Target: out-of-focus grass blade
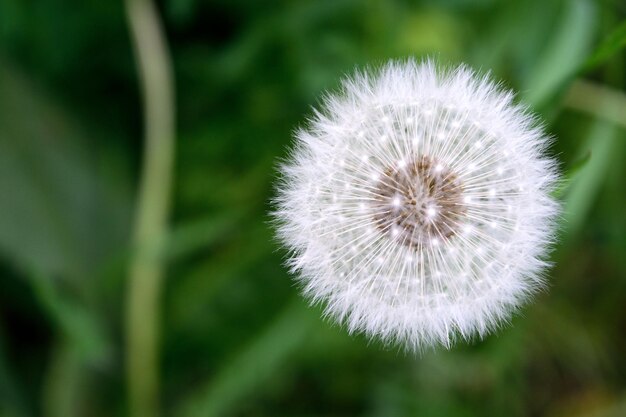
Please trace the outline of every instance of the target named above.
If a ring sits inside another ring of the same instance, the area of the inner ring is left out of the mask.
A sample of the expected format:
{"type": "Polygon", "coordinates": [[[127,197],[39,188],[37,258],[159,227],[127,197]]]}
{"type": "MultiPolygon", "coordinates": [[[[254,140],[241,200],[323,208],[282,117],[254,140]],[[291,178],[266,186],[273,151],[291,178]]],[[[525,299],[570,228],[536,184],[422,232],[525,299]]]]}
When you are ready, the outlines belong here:
{"type": "Polygon", "coordinates": [[[581,229],[604,181],[608,170],[614,159],[622,155],[620,149],[623,145],[623,140],[617,136],[624,133],[616,127],[603,121],[598,121],[593,126],[588,139],[582,147],[581,154],[590,153],[594,156],[585,164],[584,175],[578,175],[573,181],[568,191],[564,204],[564,213],[565,227],[568,235],[575,236],[581,229]]]}
{"type": "Polygon", "coordinates": [[[54,280],[49,277],[34,273],[31,277],[31,283],[39,301],[59,328],[61,334],[71,342],[79,355],[93,363],[105,361],[110,353],[107,339],[101,332],[100,324],[89,310],[61,296],[55,285],[54,280]]]}
{"type": "Polygon", "coordinates": [[[72,279],[80,285],[86,285],[111,253],[126,240],[126,226],[130,209],[130,198],[115,188],[110,179],[100,175],[88,149],[90,141],[69,115],[62,111],[60,106],[51,100],[24,74],[11,66],[0,56],[2,63],[0,67],[0,196],[0,251],[25,271],[36,270],[50,276],[72,279]]]}
{"type": "Polygon", "coordinates": [[[231,212],[198,220],[189,221],[181,225],[175,226],[165,244],[164,252],[164,256],[172,261],[180,259],[191,254],[196,251],[206,248],[224,236],[236,226],[237,222],[241,220],[245,215],[242,211],[234,210],[231,212]]]}
{"type": "Polygon", "coordinates": [[[215,375],[211,377],[194,392],[184,399],[172,415],[186,417],[205,417],[230,415],[229,411],[235,409],[238,402],[245,398],[256,389],[284,363],[286,357],[304,341],[313,322],[312,315],[303,302],[297,299],[288,304],[285,308],[250,344],[234,357],[215,375]]]}
{"type": "Polygon", "coordinates": [[[247,229],[245,237],[235,241],[233,246],[199,264],[188,276],[180,277],[177,285],[173,286],[168,295],[168,302],[170,319],[178,325],[187,322],[191,322],[200,315],[200,311],[215,297],[224,284],[234,278],[243,274],[262,259],[270,254],[276,247],[267,243],[270,238],[266,225],[255,225],[248,222],[244,225],[247,229]]]}
{"type": "Polygon", "coordinates": [[[507,2],[493,8],[491,22],[480,23],[487,28],[485,33],[471,46],[466,58],[472,66],[485,71],[489,70],[498,75],[504,75],[504,69],[508,67],[523,79],[525,74],[533,67],[537,58],[537,51],[539,46],[545,46],[540,41],[546,39],[553,29],[554,17],[557,13],[556,2],[537,0],[529,0],[522,2],[507,2]],[[534,28],[531,32],[527,29],[530,25],[534,28]]]}
{"type": "Polygon", "coordinates": [[[593,2],[586,0],[572,0],[563,2],[565,9],[553,38],[549,40],[541,58],[536,65],[526,81],[523,96],[525,102],[535,107],[542,107],[561,88],[567,80],[575,75],[580,65],[588,54],[591,47],[596,21],[596,7],[593,2]]]}
{"type": "Polygon", "coordinates": [[[56,326],[59,341],[57,347],[53,349],[49,365],[44,376],[43,399],[43,405],[46,417],[70,417],[78,415],[78,405],[84,392],[85,387],[82,382],[87,369],[87,364],[104,365],[111,359],[111,347],[108,340],[102,332],[103,327],[91,310],[61,295],[53,278],[34,273],[31,277],[31,283],[40,304],[45,310],[56,326]]]}
{"type": "Polygon", "coordinates": [[[555,191],[554,190],[553,196],[558,199],[563,198],[565,194],[566,194],[574,179],[582,169],[588,163],[591,158],[591,151],[589,151],[582,157],[575,161],[568,169],[566,173],[555,191]]]}
{"type": "Polygon", "coordinates": [[[585,62],[581,69],[581,72],[587,72],[597,67],[626,47],[626,20],[619,25],[604,39],[596,50],[585,62]]]}
{"type": "Polygon", "coordinates": [[[568,107],[591,115],[597,118],[606,120],[626,128],[626,95],[617,89],[585,80],[579,79],[572,83],[572,84],[564,98],[563,104],[568,107]]]}

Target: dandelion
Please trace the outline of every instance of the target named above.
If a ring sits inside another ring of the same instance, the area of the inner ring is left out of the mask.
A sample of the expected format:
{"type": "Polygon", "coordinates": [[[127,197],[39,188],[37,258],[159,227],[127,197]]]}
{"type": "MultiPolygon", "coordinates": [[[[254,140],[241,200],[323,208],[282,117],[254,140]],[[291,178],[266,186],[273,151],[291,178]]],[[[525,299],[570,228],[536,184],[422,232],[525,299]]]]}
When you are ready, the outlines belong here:
{"type": "Polygon", "coordinates": [[[362,72],[344,81],[340,93],[326,97],[321,111],[316,111],[307,128],[297,132],[294,152],[282,168],[275,215],[280,238],[290,250],[289,264],[310,300],[324,303],[327,315],[346,325],[351,332],[356,331],[416,350],[439,344],[449,347],[458,337],[466,339],[487,334],[504,321],[543,284],[542,273],[547,264],[544,258],[554,235],[557,204],[549,195],[557,179],[555,162],[544,155],[549,142],[535,118],[512,100],[514,96],[485,77],[479,77],[465,66],[441,72],[432,62],[391,62],[372,75],[362,72]]]}

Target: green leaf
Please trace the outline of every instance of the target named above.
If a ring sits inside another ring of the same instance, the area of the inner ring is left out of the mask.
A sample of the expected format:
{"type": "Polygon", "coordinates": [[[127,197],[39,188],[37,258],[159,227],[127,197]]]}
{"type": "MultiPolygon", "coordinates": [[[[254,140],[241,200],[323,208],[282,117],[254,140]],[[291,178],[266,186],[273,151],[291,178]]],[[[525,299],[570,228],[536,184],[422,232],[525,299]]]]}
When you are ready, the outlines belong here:
{"type": "Polygon", "coordinates": [[[129,196],[122,192],[119,184],[104,178],[98,171],[96,162],[92,160],[88,149],[91,142],[75,121],[42,93],[39,87],[26,76],[3,60],[0,66],[0,196],[0,251],[25,271],[37,270],[47,276],[72,279],[80,285],[87,284],[90,278],[117,248],[125,244],[131,203],[129,196]]]}
{"type": "Polygon", "coordinates": [[[83,306],[62,295],[58,289],[54,280],[49,277],[38,274],[32,276],[31,282],[40,303],[47,312],[49,317],[54,321],[61,333],[72,345],[72,349],[81,357],[92,363],[101,363],[109,358],[111,353],[108,341],[102,332],[100,323],[92,312],[83,306]]]}
{"type": "Polygon", "coordinates": [[[626,48],[626,21],[624,21],[607,36],[601,43],[596,50],[594,54],[587,59],[581,69],[581,72],[587,72],[597,67],[609,59],[623,49],[626,48]]]}
{"type": "Polygon", "coordinates": [[[604,183],[610,166],[617,158],[621,156],[620,147],[623,141],[619,137],[620,131],[616,126],[600,121],[594,124],[588,138],[581,149],[581,153],[594,155],[585,164],[584,175],[578,175],[573,179],[564,202],[564,217],[566,230],[570,236],[574,236],[580,231],[584,224],[601,188],[604,183]]]}
{"type": "Polygon", "coordinates": [[[556,32],[552,38],[547,40],[547,44],[539,60],[528,77],[524,91],[523,100],[535,107],[541,107],[557,93],[563,87],[567,80],[572,79],[581,64],[589,53],[596,23],[596,7],[593,2],[586,0],[573,0],[564,2],[566,9],[557,25],[556,32]]]}

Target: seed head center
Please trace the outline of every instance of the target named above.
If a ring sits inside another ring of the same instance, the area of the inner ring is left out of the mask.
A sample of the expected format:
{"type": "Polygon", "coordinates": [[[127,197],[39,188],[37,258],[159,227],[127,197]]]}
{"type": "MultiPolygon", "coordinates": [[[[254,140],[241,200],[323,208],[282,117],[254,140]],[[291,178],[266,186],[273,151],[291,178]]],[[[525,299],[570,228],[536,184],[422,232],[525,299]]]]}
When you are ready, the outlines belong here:
{"type": "Polygon", "coordinates": [[[376,186],[374,201],[372,207],[375,223],[379,230],[402,244],[416,249],[422,246],[435,244],[455,235],[466,209],[462,199],[463,188],[458,176],[445,165],[428,156],[419,156],[400,167],[387,167],[376,186]]]}

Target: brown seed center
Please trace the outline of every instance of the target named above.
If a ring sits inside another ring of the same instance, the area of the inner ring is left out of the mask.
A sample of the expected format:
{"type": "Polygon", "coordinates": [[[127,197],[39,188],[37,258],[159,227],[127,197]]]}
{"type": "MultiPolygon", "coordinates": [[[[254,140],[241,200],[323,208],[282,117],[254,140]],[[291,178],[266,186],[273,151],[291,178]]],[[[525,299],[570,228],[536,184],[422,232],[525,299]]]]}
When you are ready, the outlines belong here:
{"type": "Polygon", "coordinates": [[[458,177],[445,165],[428,156],[418,156],[402,167],[390,167],[386,169],[376,187],[374,201],[372,205],[374,219],[378,228],[383,232],[404,245],[417,249],[419,246],[435,244],[443,241],[455,234],[465,210],[462,200],[463,187],[458,177]]]}

